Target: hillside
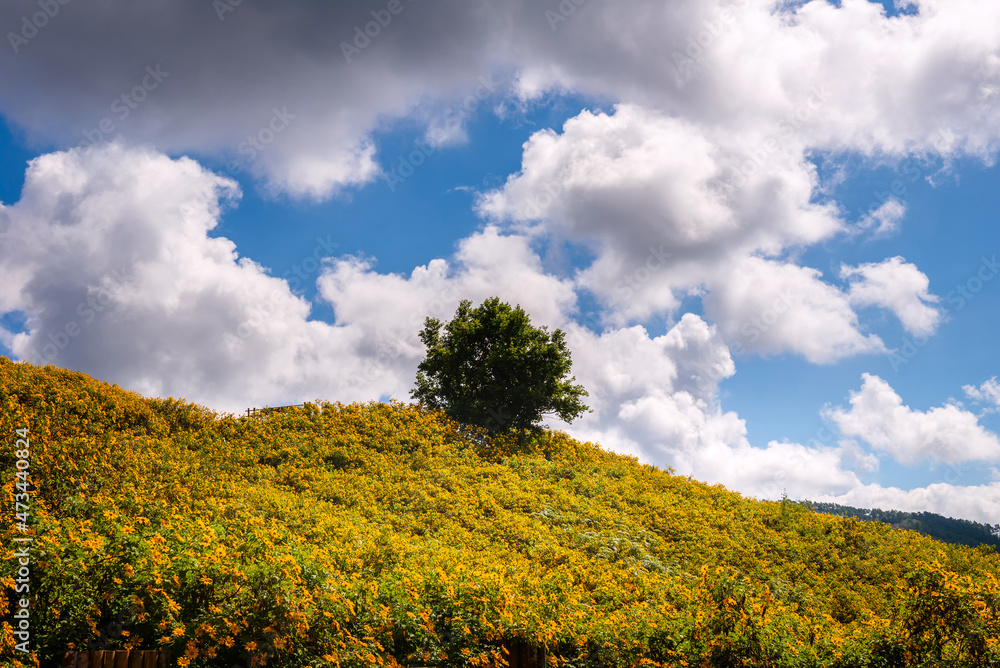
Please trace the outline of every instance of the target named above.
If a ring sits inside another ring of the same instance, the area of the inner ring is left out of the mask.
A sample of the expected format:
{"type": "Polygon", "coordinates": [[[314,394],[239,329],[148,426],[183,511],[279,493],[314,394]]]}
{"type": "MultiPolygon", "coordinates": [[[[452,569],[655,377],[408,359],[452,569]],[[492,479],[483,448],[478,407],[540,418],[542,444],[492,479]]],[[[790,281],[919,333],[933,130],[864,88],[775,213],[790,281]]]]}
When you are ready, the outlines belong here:
{"type": "Polygon", "coordinates": [[[994,526],[968,520],[952,518],[929,512],[909,512],[893,510],[865,509],[831,503],[804,501],[808,506],[816,512],[847,517],[852,517],[865,521],[876,521],[888,524],[894,528],[912,530],[944,542],[970,546],[987,545],[1000,549],[1000,524],[994,526]]]}
{"type": "MultiPolygon", "coordinates": [[[[1000,556],[992,549],[949,545],[881,524],[814,513],[795,503],[756,502],[551,432],[533,442],[528,452],[514,455],[511,444],[465,432],[444,417],[406,404],[320,404],[258,417],[223,416],[180,400],[152,400],[76,373],[0,360],[0,436],[2,440],[4,573],[16,573],[15,538],[31,535],[31,642],[44,666],[68,648],[101,642],[110,647],[170,648],[178,666],[242,666],[261,661],[274,666],[504,666],[501,644],[518,638],[547,649],[550,662],[567,666],[915,666],[937,656],[951,665],[1000,666],[1000,556]],[[30,449],[30,534],[19,533],[14,522],[17,429],[28,429],[30,449]]],[[[8,612],[18,604],[6,577],[0,664],[19,665],[8,612]]]]}

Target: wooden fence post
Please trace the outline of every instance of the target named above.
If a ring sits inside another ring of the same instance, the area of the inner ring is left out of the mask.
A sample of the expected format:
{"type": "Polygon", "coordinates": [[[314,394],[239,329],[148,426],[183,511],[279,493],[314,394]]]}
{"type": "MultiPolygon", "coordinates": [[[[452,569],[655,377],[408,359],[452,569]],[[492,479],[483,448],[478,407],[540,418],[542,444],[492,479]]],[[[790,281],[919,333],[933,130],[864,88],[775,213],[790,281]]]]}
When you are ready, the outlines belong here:
{"type": "Polygon", "coordinates": [[[99,650],[95,651],[68,651],[64,654],[61,666],[65,668],[167,668],[167,652],[158,650],[99,650]]]}
{"type": "Polygon", "coordinates": [[[529,644],[521,640],[506,641],[504,644],[508,652],[508,660],[509,668],[545,668],[546,664],[546,657],[545,648],[529,644]]]}

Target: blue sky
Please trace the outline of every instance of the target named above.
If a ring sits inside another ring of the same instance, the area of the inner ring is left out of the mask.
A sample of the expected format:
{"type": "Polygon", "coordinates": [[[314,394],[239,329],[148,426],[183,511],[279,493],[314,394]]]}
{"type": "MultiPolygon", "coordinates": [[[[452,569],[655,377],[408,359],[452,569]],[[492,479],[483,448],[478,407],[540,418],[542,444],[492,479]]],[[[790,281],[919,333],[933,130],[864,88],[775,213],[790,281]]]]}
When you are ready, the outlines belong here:
{"type": "MultiPolygon", "coordinates": [[[[996,346],[1000,293],[992,259],[1000,253],[1000,176],[994,164],[1000,140],[1000,9],[985,1],[907,3],[716,1],[400,3],[324,5],[298,0],[280,8],[242,3],[219,15],[204,3],[88,11],[68,4],[27,37],[9,37],[2,66],[0,149],[0,354],[80,370],[150,395],[181,396],[223,411],[312,400],[406,399],[422,350],[416,335],[424,316],[449,317],[460,300],[497,296],[527,308],[536,322],[567,330],[578,378],[590,391],[593,413],[564,428],[577,437],[758,497],[810,498],[995,521],[1000,509],[1000,361],[996,346]],[[366,27],[373,36],[347,60],[344,50],[366,27]]],[[[0,24],[23,27],[35,5],[21,2],[0,10],[0,24]]]]}

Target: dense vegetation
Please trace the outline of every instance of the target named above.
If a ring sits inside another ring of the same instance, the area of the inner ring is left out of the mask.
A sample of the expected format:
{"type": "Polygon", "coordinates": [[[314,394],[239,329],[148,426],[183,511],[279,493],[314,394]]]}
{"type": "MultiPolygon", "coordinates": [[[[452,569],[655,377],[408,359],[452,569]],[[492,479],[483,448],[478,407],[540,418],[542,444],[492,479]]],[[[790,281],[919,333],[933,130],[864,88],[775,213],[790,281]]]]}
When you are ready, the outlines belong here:
{"type": "Polygon", "coordinates": [[[995,525],[983,524],[969,520],[952,518],[929,512],[908,512],[895,510],[865,509],[831,503],[806,501],[802,502],[816,512],[847,517],[852,517],[865,521],[876,521],[885,523],[895,528],[915,531],[943,542],[975,547],[983,544],[1000,549],[1000,524],[995,525]]]}
{"type": "Polygon", "coordinates": [[[14,559],[14,430],[31,430],[32,629],[36,658],[47,666],[63,649],[100,640],[114,647],[168,648],[181,666],[247,666],[248,660],[281,667],[433,665],[471,667],[502,665],[501,642],[518,638],[546,647],[551,664],[575,667],[634,666],[1000,666],[1000,557],[993,549],[953,546],[878,523],[818,514],[794,503],[757,502],[549,431],[516,454],[511,441],[462,429],[441,414],[402,404],[319,404],[262,417],[221,416],[181,400],[150,400],[73,372],[0,360],[0,424],[4,569],[0,663],[19,666],[10,625],[14,559]]]}
{"type": "Polygon", "coordinates": [[[482,427],[493,433],[537,433],[544,416],[552,415],[569,422],[590,409],[581,401],[588,393],[570,374],[572,363],[564,332],[531,325],[528,314],[519,306],[513,308],[494,296],[474,309],[468,299],[461,302],[453,319],[445,325],[435,318],[427,318],[420,337],[427,349],[426,358],[419,364],[415,389],[410,394],[424,406],[439,410],[463,424],[482,427]]]}

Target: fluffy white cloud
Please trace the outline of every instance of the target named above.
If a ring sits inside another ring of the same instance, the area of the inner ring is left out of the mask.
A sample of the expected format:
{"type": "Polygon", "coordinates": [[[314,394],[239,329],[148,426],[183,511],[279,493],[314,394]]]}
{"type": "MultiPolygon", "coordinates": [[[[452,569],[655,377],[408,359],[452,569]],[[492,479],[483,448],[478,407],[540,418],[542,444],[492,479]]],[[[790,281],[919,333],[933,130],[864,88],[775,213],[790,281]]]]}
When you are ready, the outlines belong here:
{"type": "Polygon", "coordinates": [[[864,1],[787,3],[766,1],[711,2],[694,0],[656,6],[652,3],[595,6],[559,29],[557,39],[532,44],[533,52],[558,61],[558,68],[546,62],[530,69],[533,89],[554,85],[604,92],[711,124],[731,124],[748,128],[795,118],[811,89],[822,83],[830,93],[808,127],[808,143],[818,148],[860,151],[870,155],[908,151],[965,151],[987,157],[996,151],[1000,120],[995,102],[1000,91],[998,7],[987,0],[925,0],[914,4],[917,14],[887,18],[881,3],[864,1]],[[677,55],[694,56],[693,68],[678,60],[677,55]],[[601,53],[586,57],[598,43],[601,53]],[[572,38],[579,42],[575,50],[566,43],[572,38]],[[564,59],[566,50],[578,60],[564,59]]]}
{"type": "Polygon", "coordinates": [[[598,442],[619,452],[636,455],[643,461],[673,467],[677,472],[764,498],[779,498],[784,491],[793,497],[844,492],[861,483],[855,474],[845,468],[852,462],[853,453],[841,447],[808,447],[792,443],[771,442],[764,448],[754,447],[748,442],[745,422],[734,413],[723,411],[718,398],[718,383],[735,374],[735,366],[717,329],[693,314],[687,314],[663,336],[650,338],[644,329],[637,326],[597,335],[577,327],[569,329],[568,341],[574,352],[576,377],[592,392],[588,402],[593,411],[565,429],[578,438],[598,442]]]}
{"type": "Polygon", "coordinates": [[[759,498],[776,499],[785,494],[794,499],[809,498],[819,495],[844,493],[862,484],[856,473],[849,468],[854,464],[853,452],[842,447],[809,447],[796,443],[771,441],[765,449],[746,447],[734,449],[730,452],[706,452],[701,457],[701,476],[711,473],[710,479],[717,480],[730,487],[759,498]]]}
{"type": "Polygon", "coordinates": [[[935,331],[941,319],[941,311],[932,305],[940,301],[939,297],[929,293],[929,278],[914,265],[906,262],[902,257],[897,256],[878,263],[868,263],[855,267],[841,266],[840,277],[850,281],[849,298],[851,303],[861,307],[876,306],[886,308],[895,314],[910,334],[930,335],[935,331]]]}
{"type": "Polygon", "coordinates": [[[815,271],[754,257],[755,252],[778,254],[790,246],[815,243],[844,229],[833,206],[811,202],[816,176],[801,154],[774,140],[760,139],[764,154],[754,163],[755,138],[711,136],[696,124],[622,104],[612,115],[585,112],[566,122],[562,133],[539,131],[526,143],[521,171],[510,177],[503,188],[484,194],[478,205],[482,214],[531,230],[590,244],[597,252],[597,260],[577,277],[577,284],[596,294],[609,309],[605,316],[608,324],[619,325],[676,308],[682,295],[708,288],[712,292],[706,306],[729,340],[780,297],[785,285],[795,303],[782,323],[767,326],[769,334],[746,344],[754,350],[767,353],[792,351],[815,361],[831,361],[847,355],[881,350],[879,339],[859,333],[855,314],[839,290],[823,283],[815,271]],[[740,170],[747,160],[755,167],[747,175],[740,170]]]}
{"type": "Polygon", "coordinates": [[[717,383],[736,372],[727,349],[713,328],[696,316],[687,313],[667,334],[653,339],[639,326],[597,334],[577,326],[567,328],[567,341],[574,354],[574,375],[591,393],[589,404],[594,410],[568,430],[578,437],[605,443],[611,448],[639,455],[646,461],[679,465],[673,456],[696,451],[709,443],[742,443],[745,437],[743,422],[733,413],[722,414],[716,402],[717,383]]]}
{"type": "Polygon", "coordinates": [[[586,111],[566,122],[560,135],[548,129],[534,134],[525,145],[521,171],[509,178],[503,188],[483,194],[478,206],[482,214],[529,226],[546,221],[545,231],[584,241],[600,241],[602,251],[613,249],[645,259],[650,247],[663,247],[676,256],[667,273],[672,284],[683,285],[701,282],[714,266],[734,251],[778,252],[790,244],[810,244],[827,238],[842,229],[834,207],[810,202],[815,184],[814,170],[800,154],[775,140],[772,151],[764,150],[759,160],[762,165],[748,175],[740,171],[745,161],[753,162],[757,141],[772,146],[763,137],[722,135],[691,122],[632,105],[619,105],[611,115],[586,111]]]}
{"type": "Polygon", "coordinates": [[[967,397],[977,402],[988,404],[988,410],[995,410],[1000,409],[1000,384],[994,376],[977,387],[969,385],[963,386],[963,390],[967,397]]]}
{"type": "MultiPolygon", "coordinates": [[[[893,509],[911,512],[932,512],[949,517],[967,519],[988,524],[997,524],[997,519],[1000,515],[1000,482],[977,485],[964,485],[943,482],[909,490],[872,484],[855,487],[846,493],[818,496],[810,500],[831,502],[865,508],[893,509]]],[[[961,475],[956,473],[948,478],[960,479],[961,475]]]]}
{"type": "MultiPolygon", "coordinates": [[[[909,154],[955,156],[966,152],[992,161],[1000,134],[1000,117],[992,101],[1000,90],[998,29],[977,23],[998,10],[981,2],[921,2],[917,14],[888,18],[880,4],[854,0],[835,6],[821,1],[802,4],[684,2],[632,12],[626,7],[589,7],[558,23],[555,39],[528,48],[551,59],[521,71],[523,96],[532,99],[548,88],[583,90],[626,101],[611,115],[585,112],[565,123],[561,133],[540,131],[525,144],[521,170],[479,202],[483,214],[591,244],[598,259],[577,280],[607,305],[606,323],[619,326],[678,308],[682,296],[707,290],[706,311],[729,340],[764,355],[791,351],[821,364],[859,353],[885,351],[879,338],[863,333],[852,307],[876,305],[892,310],[911,333],[932,334],[941,318],[923,273],[895,258],[845,271],[854,281],[849,296],[822,281],[818,273],[779,258],[848,229],[824,199],[808,155],[816,151],[860,152],[878,163],[909,154]],[[570,34],[582,44],[597,44],[616,66],[602,67],[579,53],[576,64],[560,60],[570,34]],[[774,325],[760,323],[773,309],[781,283],[795,287],[798,299],[774,325]],[[636,36],[656,32],[660,45],[629,50],[636,36]],[[966,33],[965,21],[976,22],[974,35],[957,50],[947,39],[966,33]],[[901,101],[929,99],[935,111],[901,101]],[[600,33],[602,26],[614,26],[618,39],[600,33]],[[942,75],[945,62],[958,81],[942,75]]],[[[872,235],[883,236],[897,230],[906,206],[891,198],[859,224],[872,235]]]]}
{"type": "Polygon", "coordinates": [[[221,215],[221,199],[239,196],[235,183],[208,172],[189,159],[172,160],[155,152],[114,145],[88,152],[77,150],[38,157],[30,164],[20,202],[0,209],[0,225],[18,242],[0,250],[7,280],[2,291],[2,309],[26,312],[28,332],[6,337],[13,352],[24,359],[82,370],[149,394],[183,396],[224,410],[316,396],[307,390],[333,368],[306,364],[324,349],[336,350],[350,344],[352,333],[308,322],[310,305],[292,293],[285,281],[273,277],[251,259],[239,258],[231,240],[208,236],[221,215]]]}
{"type": "MultiPolygon", "coordinates": [[[[0,312],[21,311],[27,315],[27,332],[0,334],[18,358],[78,369],[151,395],[180,396],[220,409],[237,411],[248,406],[275,405],[319,398],[353,400],[394,396],[405,399],[424,349],[417,336],[426,315],[450,318],[462,297],[478,301],[494,295],[525,307],[538,323],[559,325],[577,307],[571,282],[545,274],[527,239],[488,228],[462,242],[452,262],[437,259],[405,276],[377,274],[369,262],[354,257],[327,258],[317,280],[320,296],[335,308],[336,323],[310,320],[311,304],[293,293],[288,281],[268,275],[268,269],[238,255],[231,240],[211,236],[226,203],[240,195],[234,182],[206,171],[190,159],[173,160],[159,153],[116,144],[89,151],[76,150],[42,156],[30,164],[21,201],[0,209],[0,229],[11,242],[0,247],[0,258],[6,279],[0,286],[0,312]]],[[[329,254],[331,246],[322,242],[306,256],[312,262],[329,254]]]]}
{"type": "MultiPolygon", "coordinates": [[[[542,130],[526,142],[522,170],[481,201],[482,213],[593,246],[597,260],[577,278],[606,305],[605,323],[619,326],[673,311],[685,295],[718,290],[716,316],[727,338],[745,323],[720,309],[739,288],[718,282],[756,255],[786,265],[788,252],[847,230],[834,203],[817,198],[819,183],[810,155],[816,151],[858,151],[879,160],[909,154],[955,156],[967,152],[990,160],[1000,135],[996,98],[1000,85],[997,8],[988,0],[922,1],[916,14],[888,18],[880,4],[856,0],[839,4],[685,0],[665,5],[648,0],[582,6],[557,16],[527,2],[401,5],[399,13],[297,0],[278,7],[242,6],[217,15],[196,4],[120,9],[111,4],[89,13],[65,5],[38,36],[16,46],[18,63],[0,66],[12,84],[0,96],[0,110],[39,139],[74,143],[84,136],[127,136],[151,142],[162,149],[236,158],[276,189],[316,199],[371,180],[379,171],[372,133],[407,115],[427,125],[427,138],[438,147],[463,140],[465,123],[478,110],[502,104],[507,90],[493,74],[511,75],[525,101],[552,91],[582,93],[619,103],[611,115],[583,111],[558,133],[542,130]],[[112,46],[97,37],[109,31],[129,37],[112,46]]],[[[812,275],[800,314],[818,312],[834,326],[818,343],[779,327],[759,339],[761,352],[796,352],[818,362],[878,349],[879,341],[862,333],[834,290],[812,275]]],[[[852,295],[854,304],[878,303],[898,311],[908,328],[928,330],[934,311],[919,294],[904,304],[898,293],[890,305],[872,301],[870,288],[852,295]]],[[[891,199],[862,224],[887,233],[902,216],[902,204],[891,199]]],[[[18,7],[0,10],[11,25],[21,23],[18,7]]]]}
{"type": "Polygon", "coordinates": [[[493,295],[524,308],[536,324],[559,327],[576,308],[576,296],[569,282],[544,273],[539,258],[524,237],[500,235],[496,228],[489,227],[462,241],[452,261],[437,259],[416,269],[408,276],[377,273],[370,262],[351,257],[330,260],[317,282],[321,297],[334,307],[338,324],[358,333],[361,347],[354,352],[364,358],[375,358],[366,364],[364,373],[351,376],[340,374],[341,381],[354,389],[376,383],[384,394],[406,399],[419,362],[424,357],[425,349],[418,336],[427,316],[446,321],[452,317],[461,299],[468,299],[477,304],[493,295]]]}
{"type": "MultiPolygon", "coordinates": [[[[279,5],[232,5],[181,0],[168,7],[111,2],[89,8],[67,4],[38,31],[29,25],[35,7],[4,5],[0,10],[0,22],[18,35],[27,15],[29,40],[16,40],[0,67],[5,86],[0,95],[0,111],[40,142],[68,147],[121,137],[175,153],[191,152],[231,161],[236,169],[252,172],[270,188],[305,197],[326,198],[345,187],[368,183],[381,172],[371,134],[393,120],[417,113],[430,125],[434,114],[448,111],[440,100],[461,101],[494,72],[497,39],[489,36],[496,23],[487,6],[433,2],[429,5],[401,2],[397,13],[388,12],[386,4],[367,6],[299,0],[279,5]]],[[[502,96],[498,85],[486,94],[502,96]]]]}
{"type": "Polygon", "coordinates": [[[183,0],[166,5],[133,5],[118,0],[93,8],[67,4],[40,28],[30,24],[34,8],[8,2],[0,10],[13,54],[0,63],[0,110],[41,141],[75,145],[87,134],[100,139],[119,135],[170,151],[197,151],[236,158],[274,186],[300,195],[324,197],[344,186],[366,182],[378,173],[371,133],[401,117],[417,116],[431,128],[431,140],[447,143],[461,137],[465,118],[447,117],[448,104],[474,93],[480,77],[501,72],[512,77],[522,99],[537,99],[554,90],[640,105],[661,113],[759,140],[783,123],[794,125],[810,148],[881,156],[915,152],[993,156],[1000,136],[1000,47],[1000,10],[992,0],[921,0],[915,14],[888,18],[880,3],[865,1],[788,3],[771,0],[627,0],[616,3],[587,3],[568,12],[523,0],[459,3],[437,0],[368,6],[300,0],[271,4],[230,6],[183,0]],[[279,133],[267,134],[276,108],[296,117],[279,133]],[[818,105],[808,103],[820,86],[825,88],[818,105]],[[170,74],[148,78],[146,67],[170,74]]]}
{"type": "Polygon", "coordinates": [[[980,460],[995,462],[1000,460],[1000,438],[980,425],[975,415],[952,404],[932,408],[926,412],[914,410],[902,404],[902,399],[887,382],[875,375],[863,374],[863,384],[860,391],[851,393],[849,410],[841,407],[826,409],[826,417],[836,423],[844,436],[860,438],[877,450],[889,454],[900,463],[911,464],[928,460],[955,463],[980,460]]]}
{"type": "Polygon", "coordinates": [[[882,341],[873,334],[864,335],[859,329],[858,319],[847,298],[840,290],[822,281],[820,272],[810,268],[753,257],[749,257],[718,276],[710,284],[710,292],[703,300],[707,315],[718,323],[727,340],[733,342],[738,349],[768,355],[789,352],[799,353],[813,363],[830,363],[851,355],[886,351],[882,341]]]}
{"type": "Polygon", "coordinates": [[[907,206],[894,197],[889,197],[875,209],[865,214],[852,231],[856,234],[867,233],[874,238],[887,237],[899,231],[900,223],[905,216],[907,206]]]}

